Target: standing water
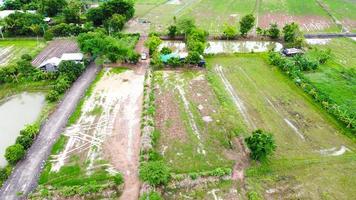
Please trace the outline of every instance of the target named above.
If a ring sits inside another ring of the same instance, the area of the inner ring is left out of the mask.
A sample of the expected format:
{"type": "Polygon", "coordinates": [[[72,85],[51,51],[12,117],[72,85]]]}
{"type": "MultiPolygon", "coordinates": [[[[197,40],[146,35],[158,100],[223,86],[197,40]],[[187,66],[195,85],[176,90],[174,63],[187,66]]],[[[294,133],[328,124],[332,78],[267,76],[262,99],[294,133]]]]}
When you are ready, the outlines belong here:
{"type": "Polygon", "coordinates": [[[282,43],[267,41],[209,41],[207,46],[209,46],[205,49],[204,53],[209,54],[231,53],[241,53],[260,52],[266,52],[270,50],[280,51],[283,47],[282,43]]]}
{"type": "Polygon", "coordinates": [[[0,166],[5,166],[7,162],[4,156],[6,148],[11,145],[15,144],[16,139],[20,132],[25,126],[26,124],[30,124],[36,121],[37,117],[38,118],[45,103],[45,95],[42,93],[26,93],[26,92],[11,97],[4,100],[0,101],[0,160],[0,166]]]}

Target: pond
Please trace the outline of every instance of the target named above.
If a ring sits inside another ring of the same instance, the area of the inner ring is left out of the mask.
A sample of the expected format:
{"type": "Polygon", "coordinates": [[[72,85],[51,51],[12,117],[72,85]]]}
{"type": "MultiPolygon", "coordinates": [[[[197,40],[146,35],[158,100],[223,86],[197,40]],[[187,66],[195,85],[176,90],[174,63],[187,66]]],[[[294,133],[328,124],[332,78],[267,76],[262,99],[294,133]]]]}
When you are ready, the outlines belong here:
{"type": "Polygon", "coordinates": [[[0,162],[0,166],[4,166],[7,164],[6,160],[4,156],[6,148],[11,145],[15,144],[16,139],[20,132],[25,126],[26,124],[30,124],[36,121],[40,114],[42,109],[45,104],[45,95],[42,93],[29,93],[25,92],[17,95],[15,95],[0,101],[0,162]]]}
{"type": "Polygon", "coordinates": [[[209,46],[205,49],[204,53],[209,54],[231,53],[241,53],[260,52],[266,52],[270,50],[280,51],[283,47],[282,43],[267,41],[209,41],[207,46],[209,46]]]}
{"type": "MultiPolygon", "coordinates": [[[[209,54],[232,53],[240,53],[261,52],[266,52],[270,50],[275,49],[275,51],[280,51],[283,47],[282,43],[267,41],[234,41],[218,40],[216,41],[208,41],[207,47],[204,53],[209,54]]],[[[187,51],[185,43],[182,41],[173,41],[167,40],[163,41],[159,48],[160,51],[164,47],[169,47],[175,53],[181,55],[187,55],[187,51]]]]}

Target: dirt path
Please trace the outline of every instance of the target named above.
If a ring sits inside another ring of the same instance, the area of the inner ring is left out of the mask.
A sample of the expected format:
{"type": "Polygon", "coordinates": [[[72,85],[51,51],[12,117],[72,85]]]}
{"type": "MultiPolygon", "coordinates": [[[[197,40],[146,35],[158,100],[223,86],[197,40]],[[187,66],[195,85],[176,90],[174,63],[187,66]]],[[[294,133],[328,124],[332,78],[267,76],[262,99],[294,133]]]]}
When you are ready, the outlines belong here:
{"type": "MultiPolygon", "coordinates": [[[[138,177],[139,167],[139,161],[141,138],[141,118],[143,101],[144,79],[146,71],[149,65],[149,59],[145,60],[141,60],[137,65],[137,67],[134,71],[124,72],[123,77],[127,84],[122,90],[127,92],[126,97],[121,99],[119,102],[120,109],[116,117],[112,135],[104,144],[104,154],[108,156],[111,163],[116,169],[123,173],[124,177],[124,182],[125,184],[123,193],[120,198],[123,200],[137,200],[139,197],[140,188],[141,184],[138,177]]],[[[136,46],[136,51],[140,53],[143,52],[149,52],[144,46],[144,43],[147,38],[146,34],[141,36],[136,46]]]]}
{"type": "Polygon", "coordinates": [[[95,77],[100,68],[93,63],[92,63],[77,81],[73,85],[67,93],[55,112],[53,113],[42,127],[38,137],[28,152],[25,158],[17,164],[12,174],[4,184],[0,191],[0,199],[12,200],[15,199],[21,199],[21,196],[17,196],[18,192],[21,192],[26,195],[34,189],[37,185],[38,178],[43,166],[49,155],[52,147],[56,140],[67,123],[69,117],[76,107],[77,104],[88,87],[95,77]]]}
{"type": "Polygon", "coordinates": [[[128,91],[127,96],[120,101],[120,109],[117,115],[115,122],[112,136],[104,143],[104,151],[115,168],[123,173],[125,182],[125,187],[120,199],[127,200],[137,200],[139,196],[140,186],[140,182],[138,176],[140,145],[140,137],[141,133],[140,128],[140,121],[142,109],[143,88],[144,80],[144,75],[130,71],[129,72],[125,72],[124,77],[127,83],[127,87],[121,89],[128,91]]]}

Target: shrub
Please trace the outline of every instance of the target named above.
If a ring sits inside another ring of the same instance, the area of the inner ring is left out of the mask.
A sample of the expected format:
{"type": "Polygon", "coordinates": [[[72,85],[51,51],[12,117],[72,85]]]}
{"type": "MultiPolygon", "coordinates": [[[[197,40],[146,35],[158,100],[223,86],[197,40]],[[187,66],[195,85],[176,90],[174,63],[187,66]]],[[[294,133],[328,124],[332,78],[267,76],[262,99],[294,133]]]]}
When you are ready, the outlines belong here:
{"type": "Polygon", "coordinates": [[[54,38],[54,35],[52,31],[46,31],[44,34],[44,38],[46,41],[50,41],[51,40],[54,38]]]}
{"type": "Polygon", "coordinates": [[[140,198],[140,200],[163,200],[163,199],[159,193],[151,191],[152,192],[146,193],[144,193],[140,198]]]}
{"type": "Polygon", "coordinates": [[[152,55],[157,49],[162,42],[162,41],[158,36],[152,35],[152,37],[151,35],[145,43],[145,45],[149,50],[149,54],[152,55]]]}
{"type": "Polygon", "coordinates": [[[32,61],[32,57],[28,54],[23,54],[21,57],[22,60],[28,61],[32,61]]]}
{"type": "Polygon", "coordinates": [[[190,51],[186,59],[187,62],[191,64],[198,64],[201,60],[200,54],[198,52],[194,51],[190,51]]]}
{"type": "Polygon", "coordinates": [[[113,177],[113,179],[115,184],[118,185],[122,185],[120,184],[124,183],[124,180],[121,174],[120,173],[116,175],[113,177]]]}
{"type": "Polygon", "coordinates": [[[278,39],[280,36],[280,29],[279,31],[277,23],[272,23],[274,24],[270,24],[270,26],[267,32],[268,32],[268,36],[273,39],[278,39]]]}
{"type": "Polygon", "coordinates": [[[23,146],[19,144],[14,144],[16,145],[12,145],[6,148],[5,155],[5,157],[9,164],[14,165],[20,160],[24,157],[25,153],[25,150],[23,146]]]}
{"type": "Polygon", "coordinates": [[[174,25],[170,25],[168,28],[168,36],[172,38],[174,38],[176,36],[177,32],[178,31],[176,26],[174,25]]]}
{"type": "Polygon", "coordinates": [[[268,155],[272,154],[275,150],[276,148],[275,141],[272,135],[259,129],[255,131],[254,131],[251,136],[245,139],[245,143],[246,142],[249,149],[250,149],[251,153],[250,155],[252,159],[256,160],[261,161],[266,159],[268,155]]]}
{"type": "Polygon", "coordinates": [[[30,146],[31,148],[31,146],[33,142],[33,138],[29,137],[31,136],[25,135],[22,135],[18,136],[16,140],[16,144],[19,144],[25,148],[23,149],[28,149],[30,146]]]}
{"type": "Polygon", "coordinates": [[[251,14],[244,16],[239,23],[240,23],[240,30],[241,36],[245,37],[249,31],[253,28],[255,21],[255,17],[251,14]]]}
{"type": "Polygon", "coordinates": [[[57,101],[59,99],[60,95],[56,90],[52,90],[47,94],[46,98],[48,101],[53,102],[57,101]]]}
{"type": "Polygon", "coordinates": [[[169,59],[168,58],[167,64],[175,68],[176,67],[178,67],[183,63],[179,60],[181,59],[177,57],[173,57],[169,59]]]}
{"type": "Polygon", "coordinates": [[[155,186],[161,185],[165,185],[169,182],[170,178],[170,171],[168,167],[166,166],[164,162],[160,161],[148,161],[150,162],[143,163],[140,168],[139,175],[142,180],[149,183],[150,185],[155,186]]]}
{"type": "Polygon", "coordinates": [[[171,54],[172,52],[172,50],[168,47],[163,47],[160,52],[160,53],[164,55],[171,54]]]}
{"type": "Polygon", "coordinates": [[[262,200],[263,198],[257,193],[253,191],[251,191],[247,193],[248,200],[262,200]]]}
{"type": "Polygon", "coordinates": [[[224,25],[223,36],[228,39],[232,39],[236,37],[238,33],[237,32],[237,28],[231,25],[226,24],[224,25]]]}
{"type": "Polygon", "coordinates": [[[20,131],[21,136],[22,135],[31,137],[32,139],[36,137],[35,136],[39,133],[39,129],[38,125],[34,124],[32,125],[26,125],[26,127],[20,131]]]}

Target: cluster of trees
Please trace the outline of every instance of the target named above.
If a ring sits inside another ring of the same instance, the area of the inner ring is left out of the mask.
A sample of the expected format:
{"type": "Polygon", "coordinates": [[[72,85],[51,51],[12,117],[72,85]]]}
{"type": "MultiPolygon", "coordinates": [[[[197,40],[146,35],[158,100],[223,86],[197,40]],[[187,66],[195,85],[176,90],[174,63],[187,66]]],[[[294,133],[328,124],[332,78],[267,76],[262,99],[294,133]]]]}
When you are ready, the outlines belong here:
{"type": "MultiPolygon", "coordinates": [[[[350,112],[348,108],[340,106],[327,94],[320,91],[306,78],[302,72],[302,70],[315,68],[315,61],[309,61],[309,58],[304,57],[297,57],[292,59],[283,57],[278,53],[274,52],[269,52],[269,62],[273,65],[277,66],[283,71],[291,78],[292,78],[297,85],[302,88],[304,92],[305,92],[311,96],[315,102],[319,103],[325,110],[333,115],[342,122],[350,129],[354,132],[356,132],[356,117],[354,112],[350,112]],[[306,66],[310,64],[313,66],[306,66]]],[[[327,51],[318,50],[316,57],[318,64],[322,64],[326,62],[330,57],[330,52],[326,50],[327,51]]]]}
{"type": "Polygon", "coordinates": [[[100,26],[104,25],[105,27],[109,33],[113,31],[120,31],[123,27],[126,21],[127,21],[133,17],[135,11],[134,6],[134,2],[129,0],[111,0],[105,2],[98,7],[89,9],[86,15],[87,19],[91,21],[95,26],[100,26]]]}
{"type": "Polygon", "coordinates": [[[272,39],[278,39],[280,36],[280,31],[278,27],[277,23],[271,23],[268,29],[263,29],[259,27],[257,27],[256,31],[257,35],[270,37],[272,39]]]}
{"type": "Polygon", "coordinates": [[[72,0],[37,0],[33,1],[23,0],[6,0],[4,4],[4,9],[13,9],[17,10],[24,9],[24,10],[31,9],[36,10],[36,13],[22,12],[17,12],[6,17],[4,21],[4,31],[6,36],[45,36],[48,38],[55,36],[70,36],[77,35],[84,32],[92,31],[96,27],[102,28],[110,34],[121,30],[126,22],[134,16],[134,3],[130,0],[110,0],[103,3],[98,7],[86,10],[87,6],[82,1],[72,0]],[[53,17],[52,22],[48,24],[43,20],[45,16],[53,17]]]}
{"type": "Polygon", "coordinates": [[[33,67],[31,63],[32,58],[28,54],[24,54],[21,58],[16,64],[5,67],[0,68],[0,84],[7,83],[14,83],[29,82],[34,81],[49,80],[53,80],[57,78],[56,74],[48,73],[46,73],[40,70],[33,67]]]}
{"type": "Polygon", "coordinates": [[[16,142],[15,144],[10,146],[6,148],[5,153],[5,157],[8,163],[8,165],[0,169],[0,185],[8,178],[12,171],[13,166],[26,155],[26,150],[30,148],[32,144],[39,132],[39,128],[38,126],[34,124],[35,125],[27,125],[24,129],[20,131],[20,135],[17,137],[16,142]]]}
{"type": "MultiPolygon", "coordinates": [[[[109,36],[102,32],[99,31],[95,32],[83,33],[79,35],[77,40],[81,51],[90,55],[96,59],[100,62],[105,62],[103,61],[108,60],[113,63],[120,61],[124,61],[132,63],[137,63],[139,59],[139,53],[135,52],[132,46],[128,42],[125,38],[119,38],[121,37],[127,37],[120,35],[116,36],[109,36]]],[[[127,36],[128,38],[132,36],[127,36]]]]}
{"type": "Polygon", "coordinates": [[[81,75],[85,68],[83,64],[79,63],[76,63],[72,61],[64,61],[62,62],[61,62],[58,69],[57,76],[58,76],[52,88],[47,95],[46,98],[48,101],[53,102],[57,101],[59,99],[60,95],[64,94],[67,89],[70,88],[71,84],[81,75]]]}
{"type": "Polygon", "coordinates": [[[232,25],[225,24],[225,26],[223,32],[223,36],[228,39],[231,39],[236,38],[240,33],[240,36],[245,37],[246,37],[249,32],[251,31],[255,24],[255,17],[251,14],[245,15],[247,16],[242,17],[239,23],[239,34],[238,32],[238,28],[232,25]]]}

